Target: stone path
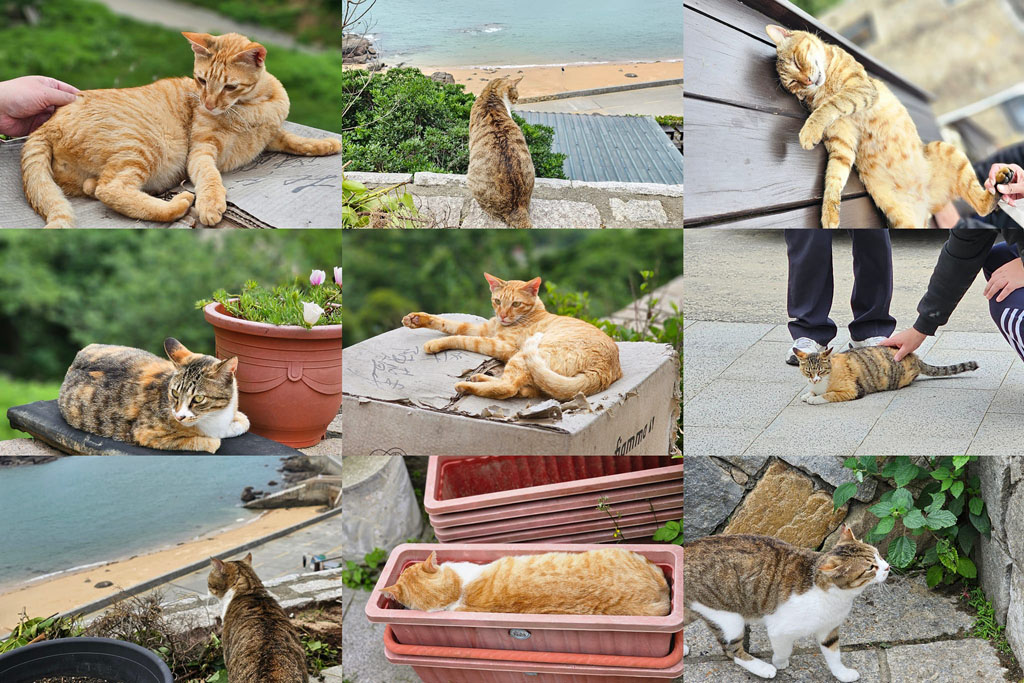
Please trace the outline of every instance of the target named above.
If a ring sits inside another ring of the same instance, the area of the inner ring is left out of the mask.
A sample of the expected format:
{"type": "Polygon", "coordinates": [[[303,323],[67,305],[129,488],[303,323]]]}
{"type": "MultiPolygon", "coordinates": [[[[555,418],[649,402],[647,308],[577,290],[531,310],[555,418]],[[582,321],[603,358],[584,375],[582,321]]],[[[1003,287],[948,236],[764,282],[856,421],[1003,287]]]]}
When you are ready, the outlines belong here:
{"type": "Polygon", "coordinates": [[[657,116],[666,115],[682,115],[684,85],[678,84],[595,95],[559,99],[516,105],[515,111],[564,112],[613,115],[636,114],[657,116]]]}
{"type": "MultiPolygon", "coordinates": [[[[974,619],[957,608],[957,600],[928,590],[921,576],[912,578],[893,576],[886,584],[869,589],[856,602],[850,616],[839,631],[844,665],[859,670],[861,683],[960,683],[967,681],[982,683],[1005,683],[1010,672],[1001,665],[995,649],[989,642],[967,636],[974,619]]],[[[691,652],[685,660],[686,681],[713,681],[717,683],[744,683],[764,680],[747,673],[727,659],[703,622],[695,622],[684,631],[691,652]]],[[[809,639],[797,642],[789,668],[779,672],[774,680],[784,683],[834,681],[816,645],[809,639]]],[[[755,656],[767,661],[771,659],[771,649],[763,625],[751,627],[749,651],[755,656]]]]}

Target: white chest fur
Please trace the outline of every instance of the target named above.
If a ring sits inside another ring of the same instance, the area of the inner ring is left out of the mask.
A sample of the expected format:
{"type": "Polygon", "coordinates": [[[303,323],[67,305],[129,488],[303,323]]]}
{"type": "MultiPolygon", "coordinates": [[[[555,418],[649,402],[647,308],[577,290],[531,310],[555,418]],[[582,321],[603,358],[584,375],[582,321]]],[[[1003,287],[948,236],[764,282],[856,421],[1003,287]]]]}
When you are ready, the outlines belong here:
{"type": "Polygon", "coordinates": [[[237,435],[233,433],[232,424],[237,411],[237,389],[230,403],[223,409],[205,415],[197,420],[195,425],[204,435],[215,438],[227,438],[237,435]]]}
{"type": "Polygon", "coordinates": [[[235,594],[234,589],[229,589],[221,599],[221,617],[222,621],[226,618],[226,614],[233,598],[235,594]]]}
{"type": "Polygon", "coordinates": [[[454,603],[442,608],[445,611],[452,611],[462,605],[466,587],[472,582],[479,578],[488,565],[482,565],[469,562],[445,562],[442,567],[452,569],[458,576],[461,582],[462,589],[459,599],[454,603]]]}
{"type": "Polygon", "coordinates": [[[512,112],[511,111],[511,103],[507,93],[503,96],[503,101],[505,105],[509,115],[511,117],[512,112]]]}
{"type": "Polygon", "coordinates": [[[778,607],[774,613],[765,616],[763,620],[770,633],[784,634],[796,638],[818,634],[824,634],[839,626],[849,614],[854,600],[862,590],[843,590],[833,587],[826,591],[814,585],[808,592],[792,596],[778,607]]]}
{"type": "Polygon", "coordinates": [[[808,389],[813,395],[820,396],[827,392],[829,380],[826,377],[815,383],[808,379],[808,389]]]}

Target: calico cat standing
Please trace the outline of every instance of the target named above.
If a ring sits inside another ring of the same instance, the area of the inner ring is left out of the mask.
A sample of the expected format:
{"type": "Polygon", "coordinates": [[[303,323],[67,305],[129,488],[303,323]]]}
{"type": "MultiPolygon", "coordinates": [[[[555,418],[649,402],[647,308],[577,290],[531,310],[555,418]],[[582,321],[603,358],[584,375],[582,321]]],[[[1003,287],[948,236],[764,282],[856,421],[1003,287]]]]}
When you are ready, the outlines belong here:
{"type": "Polygon", "coordinates": [[[622,377],[617,345],[608,335],[589,323],[575,318],[548,313],[538,294],[541,281],[539,277],[527,282],[515,280],[505,281],[484,272],[492,294],[492,306],[496,315],[485,323],[456,322],[421,312],[407,314],[402,324],[410,329],[429,328],[451,335],[426,342],[423,348],[426,353],[432,354],[451,349],[463,349],[492,356],[506,363],[500,378],[478,373],[455,385],[455,390],[490,398],[535,397],[544,395],[561,400],[570,400],[579,393],[590,395],[603,390],[622,377]]]}
{"type": "Polygon", "coordinates": [[[250,552],[243,560],[226,562],[211,557],[213,567],[208,577],[208,591],[220,600],[222,608],[223,633],[222,640],[229,683],[308,683],[305,653],[300,639],[283,609],[269,593],[252,567],[252,556],[250,552]]]}
{"type": "Polygon", "coordinates": [[[265,69],[266,48],[236,33],[218,35],[183,33],[195,54],[193,78],[166,78],[142,87],[83,91],[75,102],[61,108],[26,140],[22,155],[23,186],[29,203],[47,222],[46,228],[73,227],[74,215],[66,196],[92,196],[123,215],[142,220],[171,222],[185,215],[195,198],[201,224],[216,226],[226,210],[226,193],[220,173],[240,168],[265,150],[307,156],[326,156],[340,152],[341,140],[303,138],[281,128],[289,112],[289,100],[283,85],[265,69]],[[150,195],[172,189],[188,177],[195,184],[197,199],[191,192],[181,192],[168,201],[150,195]]]}
{"type": "Polygon", "coordinates": [[[967,157],[954,146],[942,141],[923,144],[906,109],[884,83],[868,76],[866,70],[849,53],[834,45],[826,44],[813,34],[770,25],[765,30],[777,47],[777,69],[782,85],[812,110],[798,135],[801,146],[808,151],[823,140],[829,156],[826,170],[821,224],[823,228],[838,228],[841,194],[854,164],[865,187],[877,206],[884,212],[892,228],[925,228],[930,216],[959,196],[967,201],[978,214],[987,216],[996,206],[999,198],[987,192],[979,182],[967,157]]]}
{"type": "Polygon", "coordinates": [[[60,388],[58,404],[62,416],[73,428],[154,449],[217,452],[222,439],[238,436],[249,430],[249,419],[238,410],[238,394],[235,373],[238,363],[237,357],[221,360],[208,355],[192,353],[173,337],[164,341],[164,348],[170,360],[164,360],[144,350],[121,346],[91,344],[78,352],[60,388]]]}
{"type": "Polygon", "coordinates": [[[381,589],[408,608],[425,611],[501,612],[506,613],[665,616],[671,612],[669,588],[663,572],[646,558],[634,552],[616,548],[609,548],[576,553],[560,552],[505,557],[486,564],[467,562],[451,562],[437,563],[435,551],[424,561],[411,565],[404,570],[395,584],[381,589]]]}
{"type": "Polygon", "coordinates": [[[507,76],[490,81],[473,105],[470,116],[470,159],[466,180],[473,196],[485,212],[514,228],[532,228],[529,207],[535,180],[535,171],[529,149],[522,131],[511,116],[511,104],[518,100],[517,85],[523,78],[512,80],[507,76]]]}
{"type": "MultiPolygon", "coordinates": [[[[885,582],[890,568],[873,546],[858,541],[844,524],[835,548],[822,553],[794,546],[772,537],[751,535],[725,535],[705,537],[684,545],[684,624],[689,624],[699,618],[706,622],[727,655],[739,666],[762,678],[774,678],[778,670],[787,668],[795,640],[808,636],[815,638],[832,674],[842,682],[858,681],[860,673],[843,665],[838,644],[838,629],[849,613],[856,598],[871,584],[885,582]],[[753,657],[745,651],[743,644],[747,624],[759,620],[765,624],[773,650],[772,665],[753,657]]],[[[684,657],[689,651],[684,643],[684,657]]]]}
{"type": "Polygon", "coordinates": [[[953,375],[977,369],[979,365],[973,361],[947,366],[933,366],[926,363],[912,352],[898,362],[893,359],[897,349],[880,346],[853,349],[833,355],[831,347],[820,353],[810,353],[797,349],[792,350],[798,359],[801,372],[808,380],[808,391],[800,397],[807,404],[818,404],[854,400],[871,393],[904,388],[920,375],[936,377],[953,375]]]}

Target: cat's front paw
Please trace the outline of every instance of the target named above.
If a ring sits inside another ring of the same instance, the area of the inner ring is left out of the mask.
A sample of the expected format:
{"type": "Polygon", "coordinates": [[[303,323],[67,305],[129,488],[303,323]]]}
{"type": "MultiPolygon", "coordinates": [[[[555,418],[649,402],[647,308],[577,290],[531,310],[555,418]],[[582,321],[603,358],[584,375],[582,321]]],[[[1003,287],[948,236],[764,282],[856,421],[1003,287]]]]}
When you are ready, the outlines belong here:
{"type": "Polygon", "coordinates": [[[428,314],[420,312],[417,312],[411,313],[403,317],[402,323],[406,328],[415,329],[425,327],[428,316],[428,314]]]}
{"type": "Polygon", "coordinates": [[[803,126],[799,134],[799,141],[803,149],[807,150],[811,150],[822,140],[823,130],[813,119],[808,119],[803,126]]]}
{"type": "Polygon", "coordinates": [[[459,394],[466,393],[475,394],[477,390],[478,385],[472,382],[463,381],[455,384],[455,389],[459,394]]]}
{"type": "Polygon", "coordinates": [[[761,678],[770,679],[775,678],[777,672],[775,667],[761,660],[754,658],[747,660],[743,660],[738,658],[734,658],[734,662],[751,673],[761,678]]]}
{"type": "Polygon", "coordinates": [[[443,342],[443,338],[439,339],[434,339],[425,343],[423,347],[424,352],[428,354],[434,354],[446,349],[445,348],[443,342]]]}
{"type": "Polygon", "coordinates": [[[689,648],[688,646],[684,641],[684,648],[683,653],[684,651],[684,657],[688,656],[689,652],[689,648]]]}
{"type": "Polygon", "coordinates": [[[817,405],[824,404],[830,402],[821,396],[815,395],[812,393],[805,395],[801,397],[804,402],[811,405],[817,405]]]}
{"type": "Polygon", "coordinates": [[[333,155],[339,153],[342,145],[340,139],[328,138],[320,139],[315,142],[311,154],[315,156],[324,156],[333,155]]]}
{"type": "Polygon", "coordinates": [[[220,222],[226,210],[226,199],[223,188],[219,188],[219,191],[212,191],[200,196],[196,204],[200,221],[203,225],[214,226],[220,222]]]}
{"type": "Polygon", "coordinates": [[[834,670],[832,672],[836,679],[845,683],[850,683],[859,680],[860,677],[859,672],[851,668],[843,667],[842,669],[834,670]]]}
{"type": "Polygon", "coordinates": [[[228,429],[228,435],[224,438],[230,438],[239,436],[247,432],[250,427],[250,421],[244,413],[237,412],[228,429]]]}

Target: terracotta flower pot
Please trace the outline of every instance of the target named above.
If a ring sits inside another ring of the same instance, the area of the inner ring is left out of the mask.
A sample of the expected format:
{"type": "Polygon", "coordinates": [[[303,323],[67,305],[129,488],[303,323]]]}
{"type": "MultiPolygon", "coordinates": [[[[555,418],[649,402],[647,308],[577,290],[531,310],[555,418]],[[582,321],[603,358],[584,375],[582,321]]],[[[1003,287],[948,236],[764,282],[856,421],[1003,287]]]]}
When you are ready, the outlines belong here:
{"type": "Polygon", "coordinates": [[[342,400],[342,325],[319,326],[308,330],[300,326],[278,326],[239,319],[226,312],[220,303],[210,303],[204,309],[204,317],[215,328],[216,348],[215,355],[222,359],[237,356],[239,360],[237,374],[240,410],[249,417],[251,432],[295,448],[313,446],[321,439],[340,408],[342,400]]]}

